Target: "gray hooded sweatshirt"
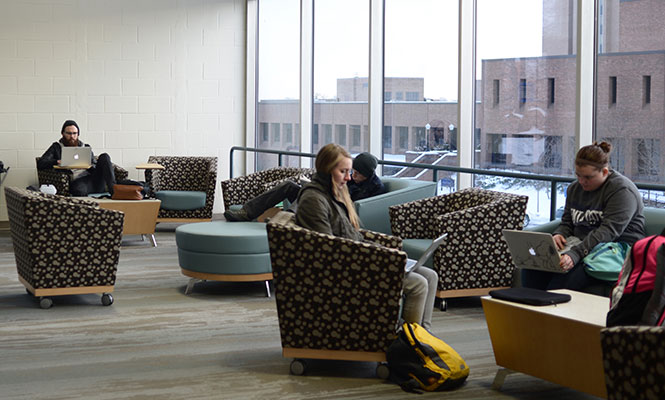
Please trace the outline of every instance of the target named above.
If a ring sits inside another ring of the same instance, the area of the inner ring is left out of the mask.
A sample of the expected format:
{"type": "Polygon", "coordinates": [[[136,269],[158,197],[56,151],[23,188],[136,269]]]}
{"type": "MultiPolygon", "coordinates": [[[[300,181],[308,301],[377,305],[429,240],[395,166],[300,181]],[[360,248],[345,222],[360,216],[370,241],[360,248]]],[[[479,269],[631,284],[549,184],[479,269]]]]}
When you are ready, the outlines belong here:
{"type": "Polygon", "coordinates": [[[560,234],[565,237],[575,236],[582,240],[580,244],[570,249],[567,253],[572,259],[575,264],[585,257],[598,243],[611,242],[625,242],[631,245],[645,235],[642,197],[637,188],[630,180],[614,170],[610,170],[610,174],[604,183],[597,189],[593,191],[584,191],[581,185],[577,182],[572,183],[568,188],[564,213],[559,226],[552,234],[560,234]]]}

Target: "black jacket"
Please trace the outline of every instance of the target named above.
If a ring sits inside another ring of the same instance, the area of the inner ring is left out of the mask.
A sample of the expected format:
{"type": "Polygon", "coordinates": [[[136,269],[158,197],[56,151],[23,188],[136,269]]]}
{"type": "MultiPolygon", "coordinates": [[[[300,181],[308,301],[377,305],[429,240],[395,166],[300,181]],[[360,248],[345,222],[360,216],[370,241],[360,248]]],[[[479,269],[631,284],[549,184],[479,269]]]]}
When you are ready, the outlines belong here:
{"type": "Polygon", "coordinates": [[[353,179],[348,182],[347,183],[348,190],[352,201],[360,200],[382,194],[386,192],[385,186],[377,175],[373,174],[371,177],[360,183],[356,183],[353,179]]]}
{"type": "MultiPolygon", "coordinates": [[[[52,144],[45,152],[40,158],[37,162],[37,169],[42,170],[48,169],[52,169],[54,165],[56,165],[58,160],[61,160],[62,154],[62,146],[64,146],[64,142],[61,138],[60,141],[52,143],[52,144]]],[[[91,168],[88,170],[94,169],[96,165],[96,158],[91,150],[91,168]]],[[[89,145],[84,143],[79,140],[77,145],[80,147],[90,147],[89,145]]]]}

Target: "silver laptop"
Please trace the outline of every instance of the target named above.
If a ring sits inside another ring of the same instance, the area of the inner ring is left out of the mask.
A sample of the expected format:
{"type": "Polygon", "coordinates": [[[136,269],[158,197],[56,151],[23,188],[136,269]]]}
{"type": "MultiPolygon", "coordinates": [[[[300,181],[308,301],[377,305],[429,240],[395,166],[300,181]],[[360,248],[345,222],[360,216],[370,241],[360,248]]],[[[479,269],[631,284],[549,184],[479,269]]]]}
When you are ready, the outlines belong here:
{"type": "Polygon", "coordinates": [[[446,237],[448,233],[444,233],[444,234],[433,240],[429,247],[425,251],[418,260],[411,259],[407,259],[405,270],[407,274],[408,273],[424,264],[443,241],[446,237]]]}
{"type": "Polygon", "coordinates": [[[63,168],[88,168],[91,166],[91,162],[92,152],[90,147],[62,147],[62,151],[60,167],[63,168]]]}
{"type": "Polygon", "coordinates": [[[517,230],[509,230],[505,229],[502,231],[513,261],[516,267],[550,272],[563,273],[567,272],[559,265],[561,255],[572,247],[580,243],[580,239],[574,236],[566,238],[567,244],[565,248],[559,251],[557,248],[552,235],[548,233],[517,230]]]}

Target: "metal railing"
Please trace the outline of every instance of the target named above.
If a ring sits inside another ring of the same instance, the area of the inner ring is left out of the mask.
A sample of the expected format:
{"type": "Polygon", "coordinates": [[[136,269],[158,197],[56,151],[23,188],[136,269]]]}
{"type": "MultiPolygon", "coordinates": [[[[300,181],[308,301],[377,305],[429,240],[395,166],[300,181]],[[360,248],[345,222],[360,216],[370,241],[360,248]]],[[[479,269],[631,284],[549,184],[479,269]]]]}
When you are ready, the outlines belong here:
{"type": "MultiPolygon", "coordinates": [[[[485,175],[532,180],[545,181],[550,182],[550,220],[556,219],[557,189],[557,185],[561,183],[568,183],[573,182],[575,178],[567,176],[546,175],[526,173],[511,172],[498,170],[493,170],[447,166],[384,160],[378,160],[379,165],[398,166],[412,168],[430,169],[433,173],[432,180],[438,183],[438,171],[442,171],[460,173],[466,173],[476,175],[485,175]]],[[[278,166],[283,166],[283,156],[291,156],[315,158],[316,154],[310,153],[280,150],[262,149],[239,146],[233,146],[230,150],[230,163],[229,176],[233,179],[233,158],[235,150],[242,151],[246,151],[258,153],[278,154],[278,166]]],[[[661,184],[641,183],[635,183],[639,189],[650,190],[665,191],[665,185],[661,184]]]]}

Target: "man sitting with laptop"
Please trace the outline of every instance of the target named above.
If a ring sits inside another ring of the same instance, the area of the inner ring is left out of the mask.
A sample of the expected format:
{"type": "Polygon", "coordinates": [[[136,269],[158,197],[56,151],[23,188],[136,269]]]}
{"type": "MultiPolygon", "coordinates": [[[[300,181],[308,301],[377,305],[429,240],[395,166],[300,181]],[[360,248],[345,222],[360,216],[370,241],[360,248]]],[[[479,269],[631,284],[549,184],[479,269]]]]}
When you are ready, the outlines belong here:
{"type": "Polygon", "coordinates": [[[39,159],[36,167],[41,170],[56,168],[72,168],[73,177],[70,183],[70,195],[75,196],[86,196],[90,193],[99,193],[108,192],[112,194],[115,177],[113,166],[109,154],[103,153],[96,160],[90,146],[79,140],[80,129],[74,120],[66,120],[62,127],[60,140],[52,144],[39,159]]]}

